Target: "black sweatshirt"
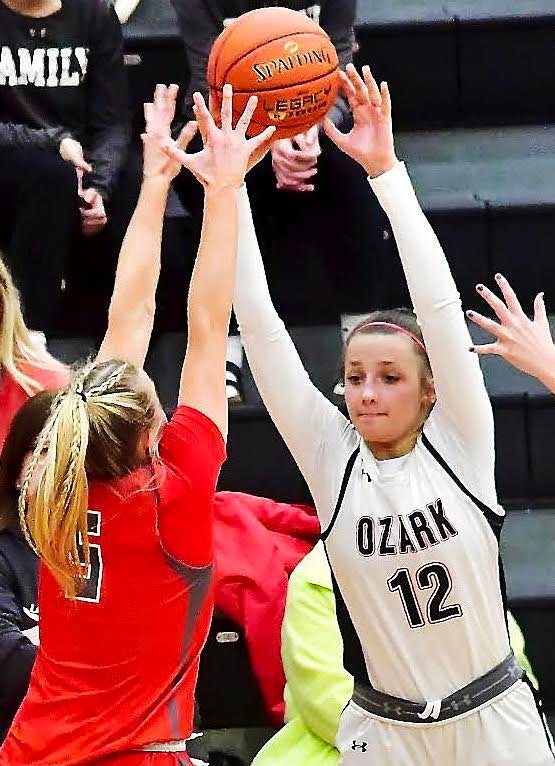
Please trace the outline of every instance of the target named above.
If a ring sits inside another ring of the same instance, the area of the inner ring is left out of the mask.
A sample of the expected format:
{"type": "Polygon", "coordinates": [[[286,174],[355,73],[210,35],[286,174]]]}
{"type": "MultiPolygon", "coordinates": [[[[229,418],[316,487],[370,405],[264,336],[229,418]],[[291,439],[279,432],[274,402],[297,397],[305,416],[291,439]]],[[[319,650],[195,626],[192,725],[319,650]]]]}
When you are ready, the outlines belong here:
{"type": "MultiPolygon", "coordinates": [[[[260,7],[279,6],[304,12],[320,24],[329,35],[336,48],[342,69],[353,60],[354,33],[353,29],[356,7],[356,0],[311,0],[171,0],[177,14],[182,35],[184,39],[191,77],[184,104],[184,118],[192,119],[192,93],[198,90],[206,96],[208,89],[206,78],[207,66],[210,50],[214,41],[224,28],[224,21],[235,18],[244,13],[260,7]]],[[[348,115],[348,108],[343,98],[339,97],[329,116],[337,126],[341,125],[348,115]]]]}
{"type": "Polygon", "coordinates": [[[22,632],[36,626],[38,622],[37,596],[38,560],[21,535],[10,531],[2,531],[0,535],[0,742],[1,742],[27,690],[37,648],[22,632]]]}
{"type": "Polygon", "coordinates": [[[129,140],[129,115],[121,27],[113,9],[107,0],[62,0],[61,10],[43,18],[32,18],[11,10],[0,0],[0,149],[31,146],[56,152],[63,137],[71,136],[83,145],[86,160],[92,164],[93,172],[85,176],[83,186],[96,188],[105,200],[109,198],[126,153],[129,140]]]}

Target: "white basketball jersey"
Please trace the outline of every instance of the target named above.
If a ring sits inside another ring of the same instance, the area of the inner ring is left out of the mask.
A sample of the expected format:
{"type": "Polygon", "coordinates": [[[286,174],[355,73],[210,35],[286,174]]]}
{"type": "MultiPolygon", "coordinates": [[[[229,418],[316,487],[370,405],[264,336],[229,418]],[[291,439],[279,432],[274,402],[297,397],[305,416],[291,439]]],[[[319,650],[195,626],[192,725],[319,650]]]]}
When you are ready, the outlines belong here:
{"type": "Polygon", "coordinates": [[[498,541],[489,521],[499,531],[503,514],[497,503],[494,473],[495,452],[493,416],[477,356],[469,353],[471,341],[456,287],[440,244],[420,208],[404,166],[400,164],[369,182],[390,221],[431,366],[437,402],[413,451],[402,459],[376,462],[352,424],[312,384],[292,342],[271,303],[246,192],[241,192],[239,210],[240,229],[237,286],[234,302],[249,363],[268,411],[300,468],[314,498],[335,580],[338,617],[345,644],[345,665],[355,678],[391,695],[415,701],[435,701],[457,691],[501,663],[510,652],[500,580],[498,541]]]}
{"type": "Polygon", "coordinates": [[[500,579],[498,535],[503,519],[501,508],[489,509],[463,484],[456,471],[461,455],[442,438],[440,412],[433,411],[412,453],[390,461],[376,461],[353,428],[349,440],[353,449],[344,473],[333,516],[323,536],[335,581],[338,619],[345,644],[345,665],[355,678],[391,695],[416,701],[440,699],[463,687],[501,662],[510,651],[500,579]]]}

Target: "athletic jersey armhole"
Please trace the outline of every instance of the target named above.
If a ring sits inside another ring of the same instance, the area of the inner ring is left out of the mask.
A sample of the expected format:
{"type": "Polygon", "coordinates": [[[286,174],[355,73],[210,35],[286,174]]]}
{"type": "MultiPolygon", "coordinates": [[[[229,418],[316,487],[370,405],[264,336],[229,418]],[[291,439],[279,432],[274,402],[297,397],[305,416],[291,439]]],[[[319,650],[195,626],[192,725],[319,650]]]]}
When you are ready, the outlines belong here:
{"type": "Polygon", "coordinates": [[[328,525],[321,533],[321,539],[325,542],[333,527],[338,516],[347,487],[353,468],[355,462],[357,457],[360,452],[360,446],[357,446],[350,456],[346,466],[341,485],[332,517],[328,525]]]}
{"type": "Polygon", "coordinates": [[[431,443],[429,439],[423,431],[421,435],[421,442],[423,446],[431,455],[457,486],[476,506],[483,514],[490,525],[496,537],[499,538],[499,534],[504,522],[504,516],[496,512],[473,494],[463,483],[434,446],[431,443]]]}

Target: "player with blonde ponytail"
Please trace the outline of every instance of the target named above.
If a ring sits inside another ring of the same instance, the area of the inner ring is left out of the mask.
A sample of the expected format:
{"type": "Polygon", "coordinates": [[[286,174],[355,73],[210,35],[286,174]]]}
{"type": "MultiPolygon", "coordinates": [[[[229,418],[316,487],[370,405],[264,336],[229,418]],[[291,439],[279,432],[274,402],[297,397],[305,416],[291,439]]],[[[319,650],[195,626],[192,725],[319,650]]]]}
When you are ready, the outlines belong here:
{"type": "Polygon", "coordinates": [[[238,196],[246,171],[268,150],[273,128],[250,140],[245,135],[257,102],[253,98],[233,128],[231,85],[224,88],[220,129],[216,126],[200,94],[196,98],[196,116],[205,148],[190,156],[183,151],[198,128],[194,122],[186,126],[176,145],[169,138],[178,87],[157,85],[153,103],[145,105],[144,176],[139,200],[120,252],[107,332],[96,359],[77,372],[68,385],[45,406],[43,426],[23,472],[18,518],[24,534],[41,559],[40,599],[40,644],[28,692],[0,751],[0,766],[73,766],[96,763],[112,766],[186,766],[186,740],[191,735],[199,655],[208,633],[212,610],[212,505],[227,435],[227,401],[224,378],[228,329],[234,285],[238,227],[238,196]],[[187,348],[181,374],[177,408],[168,424],[151,380],[142,369],[153,326],[163,218],[170,183],[183,165],[204,185],[205,211],[202,237],[189,289],[187,348]]]}

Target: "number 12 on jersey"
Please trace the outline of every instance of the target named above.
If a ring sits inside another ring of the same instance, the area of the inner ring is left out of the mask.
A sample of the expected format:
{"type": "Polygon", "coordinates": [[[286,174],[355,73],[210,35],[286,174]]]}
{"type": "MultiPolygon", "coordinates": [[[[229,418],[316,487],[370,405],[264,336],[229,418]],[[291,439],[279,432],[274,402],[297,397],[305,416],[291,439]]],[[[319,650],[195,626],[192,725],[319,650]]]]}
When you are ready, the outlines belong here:
{"type": "MultiPolygon", "coordinates": [[[[427,602],[426,613],[428,623],[433,624],[462,616],[463,612],[459,604],[446,605],[445,601],[452,588],[452,580],[448,569],[444,564],[437,562],[423,565],[416,573],[415,579],[419,590],[434,589],[427,602]]],[[[423,627],[426,623],[416,596],[416,591],[409,570],[405,568],[399,568],[387,582],[389,590],[393,593],[398,590],[407,619],[411,628],[423,627]]]]}

